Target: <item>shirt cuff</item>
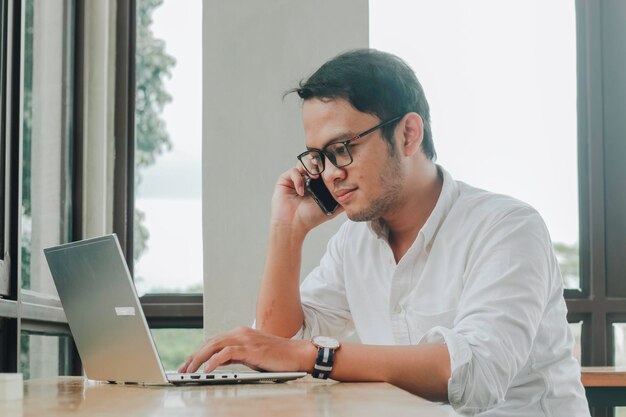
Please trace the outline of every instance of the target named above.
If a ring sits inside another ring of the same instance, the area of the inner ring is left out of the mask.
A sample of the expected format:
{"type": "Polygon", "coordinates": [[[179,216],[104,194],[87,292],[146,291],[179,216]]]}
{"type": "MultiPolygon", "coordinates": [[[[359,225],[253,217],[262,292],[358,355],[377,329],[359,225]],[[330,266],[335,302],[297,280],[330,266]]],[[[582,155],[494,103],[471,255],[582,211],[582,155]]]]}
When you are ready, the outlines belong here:
{"type": "MultiPolygon", "coordinates": [[[[305,326],[303,325],[294,336],[291,337],[292,340],[299,340],[304,339],[305,331],[305,326]]],[[[251,328],[256,329],[256,321],[255,319],[251,326],[251,328]]]]}
{"type": "Polygon", "coordinates": [[[448,398],[449,402],[455,409],[463,406],[464,402],[463,398],[465,381],[467,381],[467,366],[470,362],[472,358],[472,352],[467,342],[459,335],[452,330],[447,328],[438,326],[431,329],[421,338],[418,344],[446,344],[450,358],[451,375],[448,381],[448,398]]]}

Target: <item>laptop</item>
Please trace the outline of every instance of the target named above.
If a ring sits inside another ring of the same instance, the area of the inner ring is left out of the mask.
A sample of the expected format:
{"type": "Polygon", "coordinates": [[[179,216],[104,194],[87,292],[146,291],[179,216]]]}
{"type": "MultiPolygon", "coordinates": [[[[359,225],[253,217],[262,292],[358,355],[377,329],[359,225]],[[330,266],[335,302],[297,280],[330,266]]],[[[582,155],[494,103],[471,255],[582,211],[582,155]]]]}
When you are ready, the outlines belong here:
{"type": "Polygon", "coordinates": [[[199,383],[208,384],[267,381],[281,382],[306,376],[306,372],[224,372],[202,373],[166,373],[161,362],[137,295],[132,279],[116,235],[114,234],[43,249],[55,284],[88,379],[112,382],[146,384],[176,384],[199,383]]]}

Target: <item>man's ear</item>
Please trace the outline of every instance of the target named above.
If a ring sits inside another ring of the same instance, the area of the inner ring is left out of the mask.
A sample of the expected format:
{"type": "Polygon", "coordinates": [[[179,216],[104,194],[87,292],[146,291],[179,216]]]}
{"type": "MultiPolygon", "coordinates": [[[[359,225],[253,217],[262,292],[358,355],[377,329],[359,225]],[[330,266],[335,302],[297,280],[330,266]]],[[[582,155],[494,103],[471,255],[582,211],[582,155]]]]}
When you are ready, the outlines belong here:
{"type": "Polygon", "coordinates": [[[400,124],[402,127],[402,131],[400,137],[402,141],[400,145],[404,156],[411,156],[421,151],[421,145],[423,138],[423,121],[420,115],[414,112],[406,114],[400,124]]]}

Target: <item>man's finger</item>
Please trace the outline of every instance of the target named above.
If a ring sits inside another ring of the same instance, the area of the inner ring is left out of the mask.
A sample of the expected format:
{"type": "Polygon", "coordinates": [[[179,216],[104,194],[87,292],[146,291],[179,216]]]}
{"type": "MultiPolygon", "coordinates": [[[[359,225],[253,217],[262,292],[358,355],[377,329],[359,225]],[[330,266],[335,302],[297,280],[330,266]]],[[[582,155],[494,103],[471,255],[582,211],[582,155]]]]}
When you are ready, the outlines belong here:
{"type": "Polygon", "coordinates": [[[296,191],[300,196],[304,196],[304,182],[303,173],[302,173],[297,169],[293,169],[289,171],[289,177],[292,182],[294,185],[296,191]]]}
{"type": "Polygon", "coordinates": [[[183,365],[182,364],[178,370],[179,373],[183,373],[187,371],[186,370],[193,358],[193,356],[189,356],[185,361],[183,365]]]}
{"type": "Polygon", "coordinates": [[[211,372],[220,366],[235,362],[240,363],[245,363],[248,350],[245,346],[228,346],[213,355],[207,362],[204,371],[207,372],[211,372]]]}
{"type": "Polygon", "coordinates": [[[246,327],[239,327],[224,334],[210,339],[197,351],[192,355],[192,359],[187,368],[186,372],[195,372],[202,364],[208,360],[215,354],[227,346],[234,345],[240,345],[244,337],[249,333],[250,329],[246,327]]]}
{"type": "Polygon", "coordinates": [[[185,372],[196,372],[198,368],[212,356],[217,352],[221,350],[228,343],[224,342],[223,338],[213,338],[205,344],[192,355],[191,360],[188,364],[185,372]]]}

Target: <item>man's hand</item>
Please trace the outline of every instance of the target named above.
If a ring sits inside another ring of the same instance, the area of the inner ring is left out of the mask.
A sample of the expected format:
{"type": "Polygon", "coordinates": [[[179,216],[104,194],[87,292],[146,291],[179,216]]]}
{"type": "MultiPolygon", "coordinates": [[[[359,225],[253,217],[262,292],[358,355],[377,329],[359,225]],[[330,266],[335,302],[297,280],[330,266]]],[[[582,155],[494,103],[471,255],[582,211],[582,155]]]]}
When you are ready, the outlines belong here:
{"type": "Polygon", "coordinates": [[[316,226],[337,216],[343,210],[340,205],[332,216],[327,216],[317,205],[311,196],[307,195],[305,188],[305,182],[307,175],[302,167],[299,165],[280,175],[277,181],[272,199],[272,213],[271,224],[277,226],[288,226],[305,234],[316,226]]]}
{"type": "MultiPolygon", "coordinates": [[[[446,401],[448,397],[448,381],[451,375],[450,357],[446,344],[382,346],[342,343],[341,348],[335,351],[335,363],[332,371],[331,378],[338,381],[378,381],[387,382],[413,393],[433,401],[446,401]]],[[[249,328],[239,328],[232,331],[210,339],[199,349],[180,367],[179,372],[195,372],[206,361],[205,371],[209,372],[222,365],[233,364],[243,364],[258,370],[285,372],[292,371],[303,371],[311,373],[317,356],[317,348],[309,340],[294,340],[280,337],[249,328]]]]}
{"type": "Polygon", "coordinates": [[[317,353],[316,349],[309,340],[293,340],[279,337],[250,328],[242,327],[207,340],[202,347],[192,354],[180,368],[178,372],[195,372],[206,361],[205,372],[210,372],[222,365],[235,364],[243,364],[256,370],[273,371],[303,371],[310,372],[314,364],[317,353]]]}

